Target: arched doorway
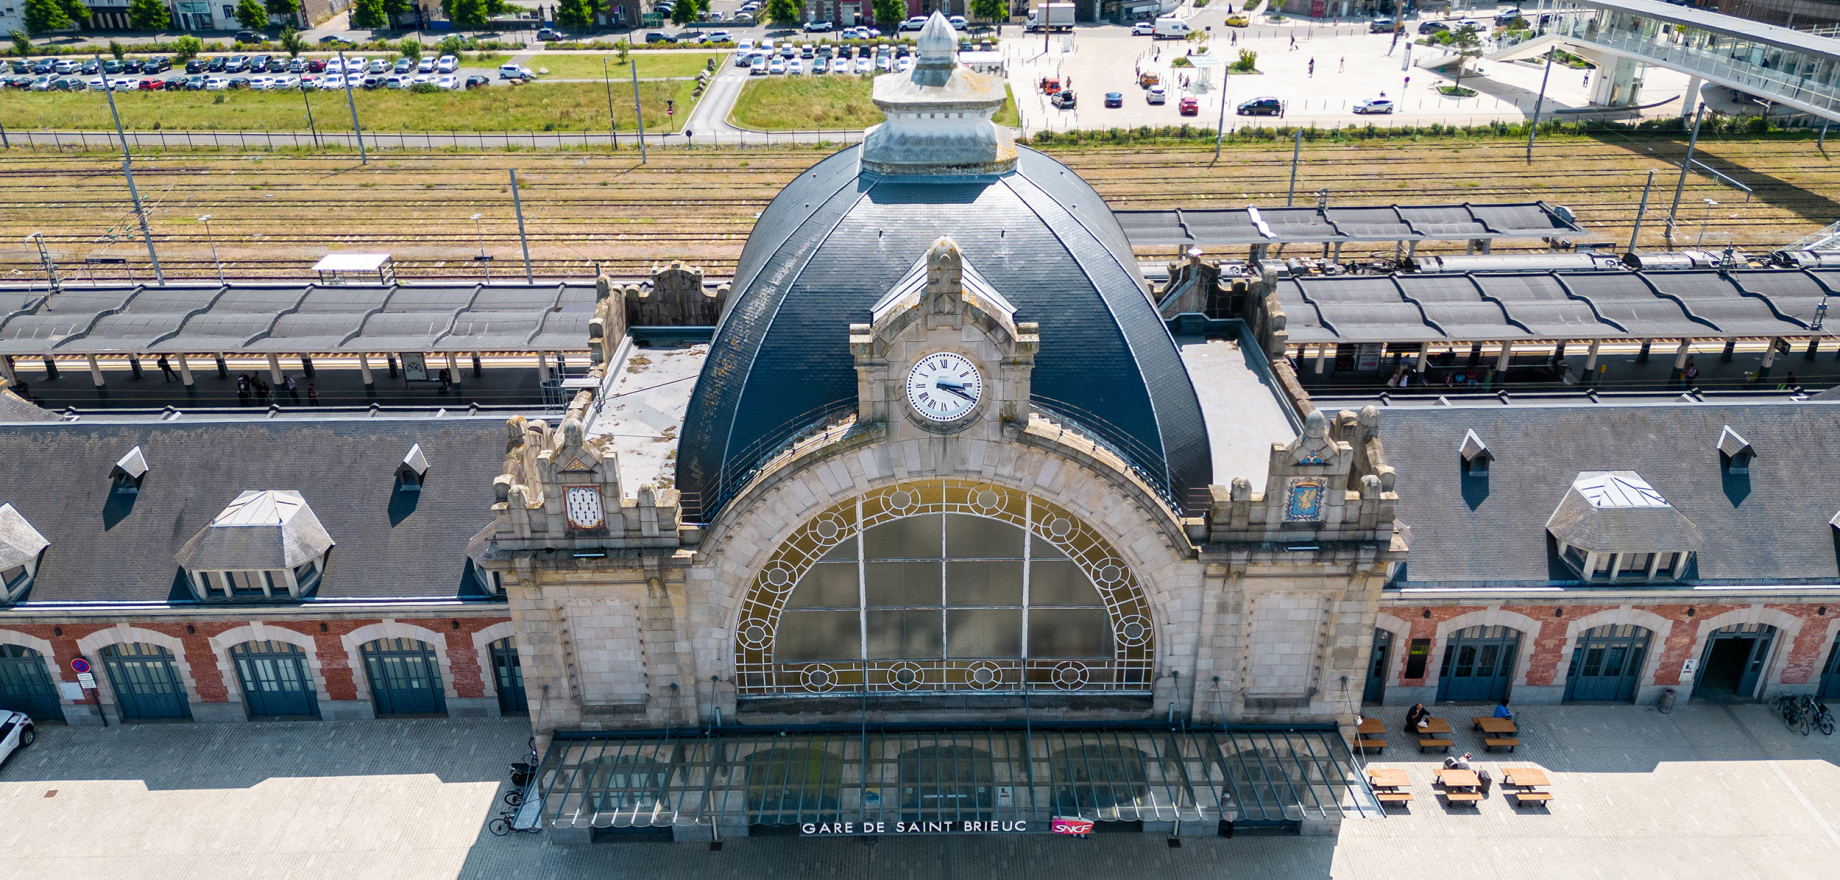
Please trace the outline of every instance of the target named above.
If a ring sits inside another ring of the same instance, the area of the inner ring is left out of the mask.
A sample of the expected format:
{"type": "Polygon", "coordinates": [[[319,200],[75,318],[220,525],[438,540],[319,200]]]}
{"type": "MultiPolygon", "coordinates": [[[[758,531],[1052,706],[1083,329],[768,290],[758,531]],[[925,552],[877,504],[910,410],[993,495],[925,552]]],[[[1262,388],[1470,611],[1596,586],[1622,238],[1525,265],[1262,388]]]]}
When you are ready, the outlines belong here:
{"type": "Polygon", "coordinates": [[[978,820],[989,818],[995,802],[993,758],[990,752],[967,746],[927,746],[906,751],[899,756],[902,820],[910,822],[928,822],[978,820]]]}
{"type": "Polygon", "coordinates": [[[0,644],[0,710],[22,712],[31,717],[36,723],[61,722],[65,720],[56,686],[50,676],[43,656],[35,650],[16,644],[0,644]]]}
{"type": "Polygon", "coordinates": [[[1714,700],[1749,700],[1755,696],[1769,657],[1777,631],[1774,626],[1758,623],[1725,626],[1709,635],[1700,661],[1692,697],[1714,700]]]}
{"type": "Polygon", "coordinates": [[[231,648],[230,655],[239,677],[250,718],[318,717],[319,709],[314,683],[308,664],[306,652],[295,644],[272,640],[241,642],[231,648]]]}
{"type": "Polygon", "coordinates": [[[372,695],[375,712],[377,716],[445,714],[445,699],[437,654],[429,644],[410,638],[384,638],[365,644],[361,650],[372,695]]]}
{"type": "Polygon", "coordinates": [[[1104,821],[1135,821],[1139,817],[1134,807],[1145,799],[1149,791],[1145,755],[1141,750],[1095,744],[1087,744],[1051,752],[1049,762],[1054,790],[1054,810],[1057,815],[1079,816],[1104,821]]]}
{"type": "Polygon", "coordinates": [[[1646,628],[1624,624],[1599,626],[1580,634],[1570,662],[1564,699],[1570,701],[1632,702],[1639,684],[1651,634],[1646,628]]]}
{"type": "Polygon", "coordinates": [[[120,643],[104,647],[100,652],[112,686],[122,721],[190,719],[189,706],[182,679],[171,651],[163,647],[146,643],[120,643]]]}
{"type": "Polygon", "coordinates": [[[529,715],[529,710],[519,658],[514,638],[508,637],[490,643],[489,650],[501,715],[529,715]]]}
{"type": "Polygon", "coordinates": [[[803,524],[763,565],[742,608],[736,631],[737,680],[741,695],[875,691],[893,693],[1015,693],[1028,690],[1144,692],[1152,685],[1155,651],[1149,603],[1127,564],[1095,530],[1058,507],[1003,486],[943,479],[899,484],[836,505],[803,524]]]}
{"type": "Polygon", "coordinates": [[[1440,670],[1436,700],[1440,702],[1496,702],[1508,696],[1521,632],[1505,626],[1474,626],[1449,634],[1440,670]]]}
{"type": "Polygon", "coordinates": [[[1835,642],[1831,648],[1821,676],[1818,695],[1822,698],[1840,697],[1840,635],[1837,635],[1835,642]]]}
{"type": "Polygon", "coordinates": [[[1368,666],[1368,672],[1363,694],[1363,703],[1377,705],[1383,702],[1387,674],[1390,667],[1393,635],[1390,631],[1376,628],[1368,666]]]}
{"type": "Polygon", "coordinates": [[[839,793],[843,784],[843,757],[825,749],[809,748],[774,748],[753,752],[740,761],[746,772],[749,823],[756,825],[789,825],[807,822],[831,821],[840,817],[839,793]]]}

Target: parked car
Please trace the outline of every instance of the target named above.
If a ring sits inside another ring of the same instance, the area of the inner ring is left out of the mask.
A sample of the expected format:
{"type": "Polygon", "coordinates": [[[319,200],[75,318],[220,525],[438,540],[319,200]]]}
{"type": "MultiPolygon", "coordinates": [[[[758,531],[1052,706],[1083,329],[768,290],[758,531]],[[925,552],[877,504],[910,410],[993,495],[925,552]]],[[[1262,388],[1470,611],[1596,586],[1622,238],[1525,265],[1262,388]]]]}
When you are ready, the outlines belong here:
{"type": "Polygon", "coordinates": [[[307,60],[307,72],[314,73],[325,73],[328,63],[326,59],[316,59],[307,60]]]}
{"type": "Polygon", "coordinates": [[[869,56],[863,55],[855,59],[854,64],[854,72],[858,74],[867,74],[873,71],[873,62],[869,56]]]}
{"type": "Polygon", "coordinates": [[[1107,108],[1121,108],[1123,105],[1124,97],[1122,93],[1118,92],[1109,92],[1104,95],[1103,106],[1107,108]]]}
{"type": "Polygon", "coordinates": [[[23,713],[14,711],[0,711],[0,764],[4,763],[13,753],[20,749],[32,745],[36,738],[35,727],[31,719],[23,713]]]}
{"type": "Polygon", "coordinates": [[[273,86],[273,79],[265,74],[248,77],[247,88],[254,90],[271,90],[273,86]]]}
{"type": "Polygon", "coordinates": [[[1383,98],[1377,98],[1360,101],[1353,107],[1353,112],[1357,114],[1392,114],[1396,108],[1393,99],[1383,98]]]}
{"type": "Polygon", "coordinates": [[[1077,105],[1077,100],[1073,91],[1069,90],[1062,90],[1050,96],[1050,103],[1058,109],[1074,109],[1077,105]]]}
{"type": "Polygon", "coordinates": [[[1371,20],[1369,24],[1369,34],[1384,34],[1391,33],[1396,29],[1397,25],[1394,19],[1382,17],[1371,20]]]}
{"type": "Polygon", "coordinates": [[[430,74],[435,73],[436,63],[436,59],[432,57],[423,57],[415,66],[415,72],[422,74],[430,74]]]}
{"type": "Polygon", "coordinates": [[[1242,116],[1259,115],[1282,116],[1284,111],[1284,102],[1274,97],[1259,97],[1240,103],[1236,110],[1237,114],[1242,116]]]}
{"type": "Polygon", "coordinates": [[[228,65],[229,60],[227,56],[214,56],[208,60],[206,67],[206,72],[215,73],[224,72],[228,65]]]}
{"type": "Polygon", "coordinates": [[[1154,36],[1154,23],[1149,21],[1140,21],[1133,25],[1132,30],[1132,35],[1137,36],[1154,36]]]}
{"type": "Polygon", "coordinates": [[[436,82],[438,75],[433,73],[416,73],[410,79],[410,85],[434,84],[436,82]]]}
{"type": "Polygon", "coordinates": [[[236,42],[245,43],[259,43],[265,40],[263,35],[253,31],[244,30],[237,32],[234,38],[236,42]]]}
{"type": "Polygon", "coordinates": [[[677,38],[671,35],[661,32],[647,32],[645,39],[645,43],[663,43],[674,44],[678,42],[677,38]]]}
{"type": "Polygon", "coordinates": [[[323,72],[336,73],[343,73],[345,63],[343,59],[336,57],[325,60],[323,68],[323,72]]]}
{"type": "Polygon", "coordinates": [[[498,79],[503,80],[524,81],[537,77],[530,69],[514,64],[504,64],[498,70],[498,79]]]}
{"type": "Polygon", "coordinates": [[[287,73],[298,75],[308,72],[308,60],[296,57],[289,60],[284,69],[287,73]]]}
{"type": "Polygon", "coordinates": [[[293,90],[299,88],[301,84],[301,77],[291,74],[282,74],[274,77],[271,84],[271,88],[275,90],[293,90]]]}
{"type": "Polygon", "coordinates": [[[38,77],[31,82],[29,90],[36,92],[49,91],[56,78],[54,74],[45,74],[38,77]]]}
{"type": "Polygon", "coordinates": [[[382,79],[381,84],[384,88],[393,89],[404,89],[412,84],[412,75],[397,75],[394,74],[382,79]]]}
{"type": "Polygon", "coordinates": [[[229,77],[228,84],[228,88],[233,89],[243,89],[248,88],[251,81],[249,77],[243,76],[229,77]]]}
{"type": "MultiPolygon", "coordinates": [[[[119,75],[122,71],[123,67],[122,62],[114,59],[105,59],[103,62],[103,72],[109,75],[119,75]]],[[[52,69],[44,72],[55,72],[55,64],[53,64],[52,69]]]]}
{"type": "Polygon", "coordinates": [[[803,31],[807,33],[814,33],[829,32],[834,29],[834,24],[829,21],[808,21],[803,27],[803,31]]]}
{"type": "Polygon", "coordinates": [[[786,59],[779,57],[775,57],[768,63],[768,74],[786,74],[788,67],[786,59]]]}
{"type": "Polygon", "coordinates": [[[1248,27],[1250,23],[1249,17],[1243,14],[1235,14],[1230,16],[1226,19],[1225,24],[1230,27],[1248,27]]]}
{"type": "Polygon", "coordinates": [[[1179,115],[1186,116],[1198,116],[1199,108],[1198,100],[1191,96],[1181,98],[1178,107],[1179,115]]]}
{"type": "Polygon", "coordinates": [[[209,79],[206,75],[200,74],[187,76],[185,83],[185,91],[198,91],[205,90],[209,79]]]}
{"type": "Polygon", "coordinates": [[[911,31],[918,31],[923,28],[927,20],[925,17],[911,17],[901,22],[897,29],[902,32],[911,31]]]}
{"type": "Polygon", "coordinates": [[[490,85],[490,78],[482,75],[471,75],[466,78],[464,85],[465,89],[470,89],[478,87],[485,87],[490,85]]]}
{"type": "Polygon", "coordinates": [[[261,72],[266,70],[271,60],[271,56],[263,54],[251,57],[249,61],[248,69],[252,72],[261,72]]]}
{"type": "Polygon", "coordinates": [[[964,16],[956,15],[948,17],[948,23],[956,30],[962,32],[970,27],[967,20],[964,16]]]}
{"type": "Polygon", "coordinates": [[[1430,35],[1449,31],[1450,27],[1446,23],[1435,21],[1426,21],[1420,23],[1417,28],[1418,35],[1430,35]]]}
{"type": "Polygon", "coordinates": [[[163,90],[166,84],[163,80],[149,77],[141,79],[138,84],[138,89],[146,91],[163,90]]]}
{"type": "Polygon", "coordinates": [[[458,59],[452,55],[443,55],[437,60],[436,67],[436,71],[440,73],[453,73],[457,72],[458,66],[458,59]]]}
{"type": "Polygon", "coordinates": [[[172,64],[169,58],[162,56],[149,59],[143,62],[142,69],[144,73],[160,73],[172,70],[172,64]]]}
{"type": "Polygon", "coordinates": [[[1494,20],[1497,25],[1505,27],[1511,25],[1515,21],[1524,17],[1524,15],[1520,9],[1516,8],[1503,11],[1497,14],[1494,20]]]}
{"type": "Polygon", "coordinates": [[[459,77],[451,73],[439,75],[434,85],[443,90],[457,90],[461,89],[459,77]]]}
{"type": "Polygon", "coordinates": [[[749,56],[749,76],[764,76],[769,74],[769,62],[766,56],[762,55],[749,56]]]}
{"type": "Polygon", "coordinates": [[[549,28],[543,28],[538,31],[536,36],[537,40],[547,42],[562,41],[567,39],[566,35],[559,31],[549,28]]]}
{"type": "Polygon", "coordinates": [[[340,35],[328,35],[321,38],[319,42],[323,45],[328,44],[356,44],[352,40],[340,35]]]}
{"type": "Polygon", "coordinates": [[[229,79],[221,76],[215,76],[206,78],[203,88],[208,91],[222,91],[229,89],[229,79]]]}
{"type": "MultiPolygon", "coordinates": [[[[94,76],[99,74],[101,69],[101,64],[99,60],[92,59],[81,64],[81,73],[85,76],[94,76]]],[[[15,72],[27,72],[22,69],[15,72]]]]}
{"type": "Polygon", "coordinates": [[[1164,86],[1159,85],[1153,85],[1146,91],[1146,100],[1148,104],[1155,105],[1161,105],[1166,103],[1167,94],[1164,86]]]}

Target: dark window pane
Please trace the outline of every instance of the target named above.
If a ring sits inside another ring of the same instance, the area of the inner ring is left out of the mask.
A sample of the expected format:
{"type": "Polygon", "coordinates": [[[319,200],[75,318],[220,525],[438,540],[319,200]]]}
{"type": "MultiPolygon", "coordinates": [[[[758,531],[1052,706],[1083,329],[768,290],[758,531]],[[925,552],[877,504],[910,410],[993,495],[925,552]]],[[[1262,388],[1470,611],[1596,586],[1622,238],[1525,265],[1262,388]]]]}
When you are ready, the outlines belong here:
{"type": "Polygon", "coordinates": [[[856,607],[858,603],[857,567],[855,563],[822,562],[814,565],[801,580],[788,600],[787,607],[856,607]]]}
{"type": "MultiPolygon", "coordinates": [[[[1076,564],[1070,561],[1046,561],[1036,560],[1031,562],[1030,591],[1030,606],[1062,605],[1099,606],[1103,604],[1097,591],[1076,564]]],[[[1041,546],[1041,542],[1036,542],[1035,546],[1041,546]]]]}
{"type": "Polygon", "coordinates": [[[936,562],[895,562],[867,563],[866,568],[866,594],[869,606],[912,605],[938,606],[942,602],[940,587],[941,563],[936,562]]]}
{"type": "Polygon", "coordinates": [[[948,562],[946,568],[946,601],[948,605],[963,606],[1022,605],[1022,576],[1023,564],[1019,561],[981,561],[977,562],[948,562]]]}
{"type": "Polygon", "coordinates": [[[951,610],[947,612],[947,656],[954,658],[1017,658],[1021,656],[1021,610],[980,609],[976,610],[951,610]]]}
{"type": "Polygon", "coordinates": [[[946,515],[945,522],[947,555],[956,558],[1022,558],[1024,532],[1017,527],[995,520],[966,515],[946,515]]]}
{"type": "Polygon", "coordinates": [[[775,662],[794,662],[818,660],[854,660],[860,658],[860,638],[858,614],[853,611],[787,611],[781,615],[776,641],[775,662]]]}
{"type": "Polygon", "coordinates": [[[1029,653],[1031,657],[1108,657],[1112,655],[1111,637],[1107,613],[1102,609],[1069,609],[1065,610],[1031,610],[1029,616],[1029,653]]]}
{"type": "Polygon", "coordinates": [[[855,561],[857,557],[857,539],[853,536],[842,541],[825,554],[822,559],[826,561],[855,561]]]}
{"type": "Polygon", "coordinates": [[[940,514],[910,517],[878,525],[863,533],[866,559],[942,558],[942,527],[940,514]]]}
{"type": "Polygon", "coordinates": [[[942,650],[941,629],[941,612],[934,610],[910,610],[906,611],[867,611],[866,616],[869,642],[868,657],[872,659],[939,659],[942,650]]]}
{"type": "Polygon", "coordinates": [[[1032,559],[1067,559],[1066,555],[1057,547],[1048,540],[1036,534],[1031,538],[1029,553],[1032,559]]]}

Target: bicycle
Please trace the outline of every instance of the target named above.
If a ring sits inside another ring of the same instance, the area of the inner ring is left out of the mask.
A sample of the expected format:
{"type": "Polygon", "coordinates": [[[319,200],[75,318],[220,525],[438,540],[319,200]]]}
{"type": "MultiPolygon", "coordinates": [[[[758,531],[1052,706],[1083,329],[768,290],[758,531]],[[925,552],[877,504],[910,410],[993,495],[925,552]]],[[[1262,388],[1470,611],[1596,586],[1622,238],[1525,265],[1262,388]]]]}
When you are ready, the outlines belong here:
{"type": "Polygon", "coordinates": [[[1803,695],[1800,700],[1804,725],[1803,732],[1805,736],[1809,732],[1808,725],[1818,729],[1825,735],[1832,735],[1836,727],[1834,716],[1826,706],[1810,695],[1803,695]]]}
{"type": "Polygon", "coordinates": [[[488,824],[488,829],[494,836],[504,836],[512,832],[535,834],[540,833],[542,829],[540,824],[529,828],[519,828],[515,827],[516,810],[503,812],[488,824]]]}
{"type": "Polygon", "coordinates": [[[1805,736],[1811,731],[1807,721],[1804,717],[1804,708],[1801,700],[1794,696],[1782,695],[1777,698],[1775,703],[1786,725],[1792,730],[1800,730],[1805,736]]]}
{"type": "Polygon", "coordinates": [[[534,779],[540,759],[532,737],[529,741],[529,749],[526,762],[515,762],[510,765],[511,781],[514,789],[504,795],[503,800],[506,805],[513,807],[521,806],[524,802],[524,792],[534,779]]]}

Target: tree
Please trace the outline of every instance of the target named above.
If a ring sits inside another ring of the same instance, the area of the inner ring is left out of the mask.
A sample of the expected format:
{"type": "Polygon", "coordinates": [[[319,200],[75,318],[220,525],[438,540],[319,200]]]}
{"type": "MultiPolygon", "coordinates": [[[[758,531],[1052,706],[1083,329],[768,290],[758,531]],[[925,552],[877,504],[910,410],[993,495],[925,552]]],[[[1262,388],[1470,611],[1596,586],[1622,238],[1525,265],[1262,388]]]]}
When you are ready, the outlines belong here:
{"type": "Polygon", "coordinates": [[[386,27],[394,28],[400,25],[403,16],[412,11],[413,7],[411,0],[383,0],[382,9],[387,23],[386,27]]]}
{"type": "Polygon", "coordinates": [[[424,52],[424,47],[419,39],[405,38],[399,42],[398,50],[400,55],[413,61],[419,61],[424,52]]]}
{"type": "Polygon", "coordinates": [[[381,0],[355,0],[351,17],[352,25],[357,28],[376,29],[384,27],[386,22],[385,16],[381,0]]]}
{"type": "MultiPolygon", "coordinates": [[[[687,25],[697,20],[698,6],[696,0],[681,0],[673,6],[670,18],[674,23],[681,25],[687,25]]],[[[792,0],[770,0],[769,15],[773,14],[771,10],[779,8],[780,4],[797,9],[792,0]]],[[[776,17],[775,21],[786,21],[776,17]]]]}
{"type": "Polygon", "coordinates": [[[161,0],[131,0],[129,7],[129,18],[131,27],[138,30],[153,31],[164,30],[170,26],[170,18],[168,8],[161,0]]]}
{"type": "Polygon", "coordinates": [[[23,57],[31,53],[32,48],[30,37],[24,30],[14,29],[9,32],[9,37],[13,45],[15,53],[23,57]]]}
{"type": "Polygon", "coordinates": [[[235,17],[244,27],[250,30],[259,30],[267,26],[269,22],[269,14],[265,5],[259,0],[240,0],[235,9],[235,17]]]}
{"type": "Polygon", "coordinates": [[[23,11],[24,24],[27,30],[33,35],[71,28],[74,23],[58,0],[25,0],[23,11]]]}
{"type": "Polygon", "coordinates": [[[125,59],[126,50],[124,46],[116,40],[111,39],[107,45],[107,51],[118,61],[125,59]]]}
{"type": "Polygon", "coordinates": [[[555,8],[554,17],[557,24],[564,28],[575,30],[581,30],[589,28],[592,23],[592,16],[588,9],[585,0],[558,0],[555,8]]]}
{"type": "Polygon", "coordinates": [[[972,15],[980,19],[995,22],[1000,22],[1008,19],[1008,0],[972,0],[971,11],[972,15]]]}
{"type": "Polygon", "coordinates": [[[181,64],[198,56],[203,50],[202,40],[194,36],[186,35],[175,39],[172,43],[173,59],[175,63],[181,64]]]}
{"type": "Polygon", "coordinates": [[[1478,58],[1483,54],[1479,38],[1474,30],[1467,28],[1461,28],[1452,35],[1451,46],[1457,55],[1456,86],[1461,88],[1461,80],[1464,74],[1464,68],[1471,58],[1478,58]]]}
{"type": "Polygon", "coordinates": [[[442,11],[455,26],[464,30],[479,30],[485,28],[492,16],[504,14],[511,9],[505,0],[442,0],[442,11]]]}
{"type": "Polygon", "coordinates": [[[872,0],[872,8],[876,22],[880,25],[883,30],[891,31],[906,17],[907,7],[903,0],[872,0]]]}
{"type": "Polygon", "coordinates": [[[448,36],[435,45],[436,50],[439,54],[459,57],[466,47],[465,41],[456,36],[448,36]]]}
{"type": "Polygon", "coordinates": [[[283,29],[278,45],[292,57],[298,57],[308,46],[307,42],[302,38],[297,30],[291,26],[283,29]]]}
{"type": "Polygon", "coordinates": [[[766,9],[766,17],[770,22],[781,25],[794,24],[799,22],[801,11],[800,4],[795,0],[769,0],[766,9]]]}
{"type": "Polygon", "coordinates": [[[625,65],[629,58],[631,47],[629,40],[623,38],[617,41],[614,45],[615,51],[620,63],[625,65]]]}
{"type": "Polygon", "coordinates": [[[297,21],[300,7],[299,0],[265,0],[265,6],[268,13],[272,16],[284,17],[291,21],[297,21]]]}

